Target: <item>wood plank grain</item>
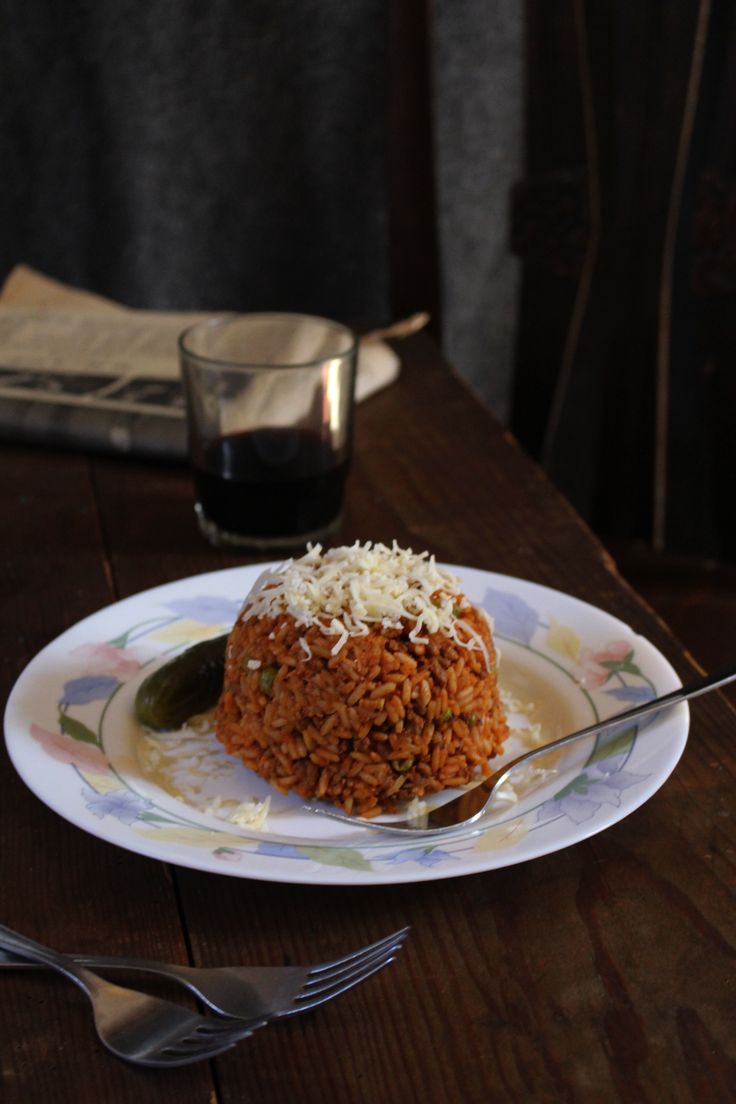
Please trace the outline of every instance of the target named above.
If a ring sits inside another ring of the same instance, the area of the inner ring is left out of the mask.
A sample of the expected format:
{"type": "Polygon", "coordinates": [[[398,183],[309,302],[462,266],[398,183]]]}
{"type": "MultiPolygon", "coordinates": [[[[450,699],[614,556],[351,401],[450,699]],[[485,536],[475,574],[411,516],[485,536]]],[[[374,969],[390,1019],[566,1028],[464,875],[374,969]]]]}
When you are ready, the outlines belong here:
{"type": "MultiPolygon", "coordinates": [[[[0,752],[0,877],[3,923],[60,949],[139,955],[187,960],[175,893],[166,868],[97,840],[54,814],[28,790],[12,768],[4,744],[0,752]]],[[[109,603],[116,596],[100,523],[90,463],[81,456],[20,448],[2,447],[4,478],[0,487],[0,516],[3,520],[2,555],[2,617],[0,621],[0,690],[3,702],[23,667],[39,650],[76,621],[109,603]]],[[[112,1098],[120,1102],[178,1101],[195,1086],[201,1100],[212,1090],[207,1065],[190,1072],[169,1073],[164,1084],[108,1055],[96,1040],[87,999],[71,983],[46,973],[33,976],[7,973],[1,975],[0,1030],[2,1104],[26,1104],[33,1100],[98,1101],[112,1098]]]]}

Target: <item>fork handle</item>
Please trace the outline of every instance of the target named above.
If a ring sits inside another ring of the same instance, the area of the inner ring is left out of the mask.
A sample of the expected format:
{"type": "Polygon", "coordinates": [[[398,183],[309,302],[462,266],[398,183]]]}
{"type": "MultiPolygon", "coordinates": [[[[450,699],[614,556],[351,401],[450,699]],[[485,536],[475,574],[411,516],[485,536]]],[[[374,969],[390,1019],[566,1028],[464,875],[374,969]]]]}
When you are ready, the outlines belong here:
{"type": "Polygon", "coordinates": [[[88,996],[92,996],[98,986],[104,984],[101,979],[68,957],[28,937],[0,924],[0,947],[12,953],[29,958],[37,964],[49,967],[63,974],[81,988],[88,996]]]}
{"type": "Polygon", "coordinates": [[[530,760],[540,754],[554,750],[589,735],[593,735],[628,722],[688,700],[730,683],[736,679],[736,668],[732,667],[716,674],[701,677],[662,696],[654,698],[625,711],[614,714],[602,721],[598,721],[584,728],[527,752],[508,763],[501,771],[509,771],[523,761],[530,760]]]}
{"type": "MultiPolygon", "coordinates": [[[[68,955],[63,957],[76,968],[112,969],[135,970],[168,978],[177,981],[188,988],[196,995],[201,995],[194,981],[195,971],[186,965],[174,965],[153,960],[99,955],[68,955]]],[[[28,952],[11,947],[3,935],[3,929],[0,924],[0,969],[41,968],[49,964],[39,959],[30,960],[28,952]]]]}

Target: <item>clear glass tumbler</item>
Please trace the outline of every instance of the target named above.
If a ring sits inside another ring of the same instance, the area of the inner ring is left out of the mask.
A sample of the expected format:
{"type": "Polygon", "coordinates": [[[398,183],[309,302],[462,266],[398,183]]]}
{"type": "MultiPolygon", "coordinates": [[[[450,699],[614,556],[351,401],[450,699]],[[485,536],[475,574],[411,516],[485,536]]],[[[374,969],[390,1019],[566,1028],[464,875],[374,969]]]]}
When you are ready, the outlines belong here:
{"type": "Polygon", "coordinates": [[[194,324],[180,336],[180,362],[187,409],[190,459],[196,494],[196,513],[202,531],[213,544],[262,550],[291,549],[328,538],[339,527],[345,482],[351,455],[357,348],[356,336],[347,327],[329,320],[302,314],[261,313],[230,316],[194,324]]]}

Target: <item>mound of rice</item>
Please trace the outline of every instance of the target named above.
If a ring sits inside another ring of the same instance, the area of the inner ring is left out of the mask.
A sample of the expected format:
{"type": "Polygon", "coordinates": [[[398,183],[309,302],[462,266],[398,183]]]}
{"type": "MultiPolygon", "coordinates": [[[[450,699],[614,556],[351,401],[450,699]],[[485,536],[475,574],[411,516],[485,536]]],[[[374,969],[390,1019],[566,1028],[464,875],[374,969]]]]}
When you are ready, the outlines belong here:
{"type": "Polygon", "coordinates": [[[465,599],[453,574],[437,566],[429,555],[371,543],[322,551],[319,545],[303,556],[259,577],[229,637],[223,691],[215,713],[216,734],[228,751],[282,792],[295,791],[304,797],[328,800],[349,813],[370,816],[395,809],[397,804],[490,774],[488,759],[500,751],[508,731],[496,680],[496,657],[489,618],[465,599]]]}

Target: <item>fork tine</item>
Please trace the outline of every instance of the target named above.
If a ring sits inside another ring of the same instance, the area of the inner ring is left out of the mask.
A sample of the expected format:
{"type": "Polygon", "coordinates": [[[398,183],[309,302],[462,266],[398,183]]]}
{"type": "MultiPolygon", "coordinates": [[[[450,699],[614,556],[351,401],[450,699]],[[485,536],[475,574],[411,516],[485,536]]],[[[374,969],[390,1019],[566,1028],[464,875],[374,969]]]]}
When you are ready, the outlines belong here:
{"type": "Polygon", "coordinates": [[[323,973],[314,978],[307,978],[301,989],[301,994],[305,996],[313,995],[330,990],[350,980],[353,976],[357,976],[366,968],[384,959],[389,955],[394,956],[401,946],[401,941],[394,942],[342,967],[330,974],[323,973]]]}
{"type": "Polygon", "coordinates": [[[187,1040],[165,1048],[156,1056],[155,1065],[182,1065],[204,1060],[214,1057],[226,1052],[234,1047],[239,1040],[235,1038],[226,1042],[221,1041],[208,1047],[195,1048],[187,1045],[187,1040]]]}
{"type": "Polygon", "coordinates": [[[249,1022],[246,1027],[242,1022],[231,1020],[219,1020],[213,1019],[211,1025],[209,1021],[204,1024],[198,1024],[190,1034],[163,1048],[159,1056],[167,1065],[182,1064],[214,1057],[230,1049],[239,1042],[248,1037],[258,1028],[264,1026],[267,1021],[249,1022]]]}
{"type": "Polygon", "coordinates": [[[163,1051],[155,1058],[138,1063],[156,1068],[167,1068],[188,1065],[196,1062],[209,1060],[219,1056],[232,1049],[238,1041],[237,1039],[228,1043],[197,1051],[184,1050],[180,1051],[173,1047],[169,1050],[163,1051]]]}
{"type": "Polygon", "coordinates": [[[342,983],[314,993],[307,993],[301,994],[296,997],[292,1008],[278,1014],[279,1018],[297,1013],[301,1013],[325,1003],[353,988],[390,963],[394,961],[395,955],[391,954],[364,966],[348,979],[343,979],[342,983]]]}
{"type": "MultiPolygon", "coordinates": [[[[243,1021],[232,1018],[207,1016],[202,1023],[197,1024],[190,1034],[186,1037],[186,1041],[195,1041],[199,1040],[206,1041],[215,1041],[222,1037],[234,1036],[244,1031],[243,1021]]],[[[255,1030],[256,1027],[263,1026],[265,1020],[248,1023],[248,1030],[255,1030]]]]}
{"type": "Polygon", "coordinates": [[[309,969],[309,977],[333,970],[362,958],[379,949],[384,948],[395,942],[403,940],[410,930],[408,926],[382,939],[353,952],[336,959],[313,966],[309,969]]]}

